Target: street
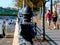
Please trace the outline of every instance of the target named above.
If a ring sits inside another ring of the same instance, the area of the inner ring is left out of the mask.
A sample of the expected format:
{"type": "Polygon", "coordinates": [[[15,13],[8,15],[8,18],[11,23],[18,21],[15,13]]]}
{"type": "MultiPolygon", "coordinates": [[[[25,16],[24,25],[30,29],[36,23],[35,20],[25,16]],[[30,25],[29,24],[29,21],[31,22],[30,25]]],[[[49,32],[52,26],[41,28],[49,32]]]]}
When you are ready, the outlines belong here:
{"type": "Polygon", "coordinates": [[[12,45],[13,41],[13,38],[0,38],[0,45],[12,45]]]}

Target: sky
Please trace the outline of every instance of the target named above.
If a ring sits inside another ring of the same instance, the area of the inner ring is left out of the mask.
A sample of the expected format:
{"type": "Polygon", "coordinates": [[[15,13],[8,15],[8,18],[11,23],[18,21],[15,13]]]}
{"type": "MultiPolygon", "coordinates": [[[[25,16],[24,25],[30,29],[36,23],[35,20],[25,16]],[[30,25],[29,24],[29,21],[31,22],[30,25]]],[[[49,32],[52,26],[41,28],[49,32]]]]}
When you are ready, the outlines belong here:
{"type": "MultiPolygon", "coordinates": [[[[0,0],[0,7],[15,7],[15,5],[13,1],[15,0],[0,0]]],[[[50,2],[47,2],[46,5],[46,7],[49,7],[50,6],[50,2]]]]}
{"type": "MultiPolygon", "coordinates": [[[[51,3],[51,0],[46,3],[46,7],[50,7],[51,3]]],[[[52,0],[52,3],[55,3],[53,2],[57,0],[52,0]]]]}
{"type": "Polygon", "coordinates": [[[0,0],[0,7],[14,7],[14,3],[13,0],[0,0]]]}
{"type": "Polygon", "coordinates": [[[50,7],[50,1],[46,3],[46,7],[50,7]]]}

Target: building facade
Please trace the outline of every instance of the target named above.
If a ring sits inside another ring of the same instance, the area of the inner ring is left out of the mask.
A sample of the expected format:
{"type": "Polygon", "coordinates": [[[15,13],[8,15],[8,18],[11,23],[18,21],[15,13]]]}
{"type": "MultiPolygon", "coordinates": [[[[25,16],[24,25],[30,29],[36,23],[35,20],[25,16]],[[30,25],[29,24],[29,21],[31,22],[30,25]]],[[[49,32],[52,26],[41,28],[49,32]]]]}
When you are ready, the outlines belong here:
{"type": "Polygon", "coordinates": [[[59,18],[60,16],[60,1],[55,1],[53,5],[53,11],[56,10],[59,18]]]}

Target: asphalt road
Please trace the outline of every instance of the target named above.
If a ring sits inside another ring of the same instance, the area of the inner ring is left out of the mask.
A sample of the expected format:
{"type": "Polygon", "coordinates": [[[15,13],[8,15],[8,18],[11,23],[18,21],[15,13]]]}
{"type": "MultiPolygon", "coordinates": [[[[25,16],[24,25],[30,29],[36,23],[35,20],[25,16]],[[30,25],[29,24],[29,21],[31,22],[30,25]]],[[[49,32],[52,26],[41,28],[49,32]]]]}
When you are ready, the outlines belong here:
{"type": "Polygon", "coordinates": [[[12,45],[13,41],[13,38],[0,38],[0,45],[12,45]]]}

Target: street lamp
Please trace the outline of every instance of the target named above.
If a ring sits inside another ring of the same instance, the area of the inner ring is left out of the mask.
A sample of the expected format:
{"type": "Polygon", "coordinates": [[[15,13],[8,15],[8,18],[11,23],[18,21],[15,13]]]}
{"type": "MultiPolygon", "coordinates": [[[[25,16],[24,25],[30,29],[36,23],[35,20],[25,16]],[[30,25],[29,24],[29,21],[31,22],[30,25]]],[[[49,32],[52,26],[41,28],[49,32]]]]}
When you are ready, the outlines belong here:
{"type": "Polygon", "coordinates": [[[43,40],[45,40],[45,6],[46,2],[50,1],[48,0],[43,1],[45,0],[41,1],[43,2],[43,40]]]}

